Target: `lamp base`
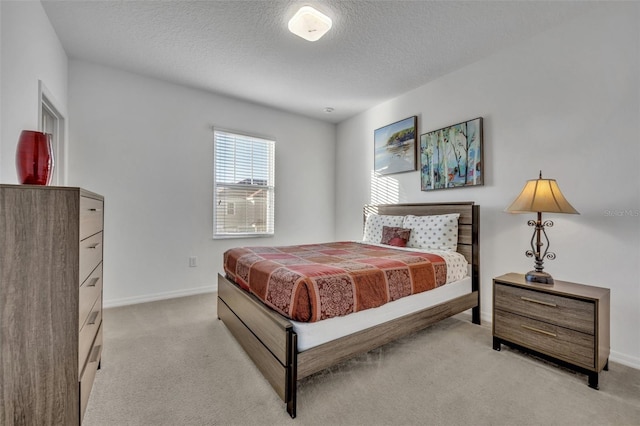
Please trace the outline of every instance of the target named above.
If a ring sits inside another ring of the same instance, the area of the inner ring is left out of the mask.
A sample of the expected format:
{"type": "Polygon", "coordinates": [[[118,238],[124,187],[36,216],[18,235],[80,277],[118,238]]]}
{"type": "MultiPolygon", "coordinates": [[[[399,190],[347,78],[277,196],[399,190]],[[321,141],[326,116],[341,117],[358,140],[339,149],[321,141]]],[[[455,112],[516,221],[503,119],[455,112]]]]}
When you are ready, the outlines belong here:
{"type": "Polygon", "coordinates": [[[525,276],[526,281],[534,283],[543,284],[554,284],[554,281],[550,274],[543,272],[539,272],[534,270],[528,272],[525,276]]]}

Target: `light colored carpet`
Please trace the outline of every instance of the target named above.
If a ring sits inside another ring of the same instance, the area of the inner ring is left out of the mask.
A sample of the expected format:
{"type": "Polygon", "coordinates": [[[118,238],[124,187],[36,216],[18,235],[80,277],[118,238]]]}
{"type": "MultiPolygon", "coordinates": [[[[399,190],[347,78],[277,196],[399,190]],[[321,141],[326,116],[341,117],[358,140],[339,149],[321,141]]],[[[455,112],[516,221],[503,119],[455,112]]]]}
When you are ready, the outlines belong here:
{"type": "Polygon", "coordinates": [[[640,371],[613,363],[608,372],[600,373],[600,391],[589,388],[585,376],[504,347],[501,352],[493,351],[490,327],[472,325],[466,316],[450,318],[422,331],[302,380],[298,389],[298,417],[292,420],[287,414],[283,404],[217,317],[215,293],[104,310],[103,368],[98,372],[84,420],[85,426],[126,425],[507,425],[640,425],[640,371]]]}

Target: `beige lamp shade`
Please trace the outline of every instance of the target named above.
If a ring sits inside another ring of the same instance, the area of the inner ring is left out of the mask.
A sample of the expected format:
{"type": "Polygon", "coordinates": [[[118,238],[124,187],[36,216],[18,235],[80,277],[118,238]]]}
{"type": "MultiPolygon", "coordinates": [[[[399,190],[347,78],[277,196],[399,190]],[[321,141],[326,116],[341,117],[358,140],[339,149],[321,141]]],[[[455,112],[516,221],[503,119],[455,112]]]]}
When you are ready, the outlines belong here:
{"type": "Polygon", "coordinates": [[[543,212],[555,213],[580,214],[566,199],[562,193],[555,179],[543,179],[540,174],[540,179],[529,180],[519,195],[505,211],[512,213],[543,212]]]}

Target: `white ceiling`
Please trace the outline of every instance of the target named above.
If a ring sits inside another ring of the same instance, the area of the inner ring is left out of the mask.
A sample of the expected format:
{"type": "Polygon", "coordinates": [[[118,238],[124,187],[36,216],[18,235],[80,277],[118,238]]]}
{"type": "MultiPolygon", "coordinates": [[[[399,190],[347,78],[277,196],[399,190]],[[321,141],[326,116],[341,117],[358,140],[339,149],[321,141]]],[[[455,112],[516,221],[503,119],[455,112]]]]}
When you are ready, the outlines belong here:
{"type": "Polygon", "coordinates": [[[546,1],[314,1],[271,0],[267,1],[76,1],[43,1],[43,6],[69,57],[77,58],[288,111],[335,123],[487,56],[501,49],[558,25],[594,6],[594,2],[546,1]],[[311,43],[287,32],[287,20],[303,5],[311,5],[333,18],[333,28],[321,40],[311,43]],[[335,108],[331,114],[324,112],[325,107],[335,108]]]}

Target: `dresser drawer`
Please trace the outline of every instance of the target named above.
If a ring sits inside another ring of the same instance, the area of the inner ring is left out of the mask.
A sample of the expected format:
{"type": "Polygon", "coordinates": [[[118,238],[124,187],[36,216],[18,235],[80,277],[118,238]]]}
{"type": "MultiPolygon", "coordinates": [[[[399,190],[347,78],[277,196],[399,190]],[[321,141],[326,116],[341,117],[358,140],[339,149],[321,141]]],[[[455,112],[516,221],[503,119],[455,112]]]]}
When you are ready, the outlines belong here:
{"type": "Polygon", "coordinates": [[[500,310],[496,309],[494,312],[495,318],[494,336],[498,337],[520,345],[588,369],[595,370],[595,356],[594,345],[595,339],[593,335],[579,332],[500,310]]]}
{"type": "Polygon", "coordinates": [[[88,361],[80,378],[79,384],[80,390],[80,418],[82,419],[85,412],[90,393],[101,358],[103,336],[102,335],[102,327],[100,326],[93,345],[91,349],[88,361]]]}
{"type": "Polygon", "coordinates": [[[87,320],[95,303],[101,295],[102,291],[102,264],[100,264],[84,282],[79,291],[79,331],[87,320]]]}
{"type": "Polygon", "coordinates": [[[102,319],[102,299],[98,298],[93,307],[86,322],[79,333],[78,354],[78,363],[79,371],[82,371],[92,347],[98,330],[101,325],[102,319]]]}
{"type": "Polygon", "coordinates": [[[103,238],[103,233],[101,232],[80,242],[79,270],[80,284],[84,283],[89,275],[102,260],[103,246],[102,248],[103,238]]]}
{"type": "Polygon", "coordinates": [[[507,311],[585,333],[595,334],[595,304],[592,302],[580,300],[502,284],[496,283],[494,287],[495,308],[507,311]]]}
{"type": "Polygon", "coordinates": [[[80,238],[81,240],[103,230],[103,201],[83,196],[80,199],[80,238]]]}

